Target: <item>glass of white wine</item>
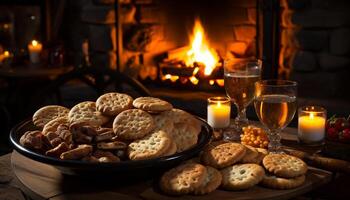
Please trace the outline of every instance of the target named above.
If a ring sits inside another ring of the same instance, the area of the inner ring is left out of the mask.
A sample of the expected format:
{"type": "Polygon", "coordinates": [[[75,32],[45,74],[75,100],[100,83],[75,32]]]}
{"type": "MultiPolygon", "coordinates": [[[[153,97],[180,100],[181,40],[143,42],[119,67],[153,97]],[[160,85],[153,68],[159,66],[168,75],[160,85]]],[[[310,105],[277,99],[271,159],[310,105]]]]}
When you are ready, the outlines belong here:
{"type": "Polygon", "coordinates": [[[253,101],[255,92],[255,82],[260,80],[261,72],[261,60],[253,58],[232,58],[224,61],[224,82],[226,93],[227,95],[236,106],[237,110],[237,116],[235,120],[233,128],[235,133],[230,134],[233,136],[228,136],[224,139],[233,140],[239,140],[239,136],[242,131],[242,127],[248,125],[248,120],[246,116],[246,107],[253,101]]]}
{"type": "Polygon", "coordinates": [[[269,152],[276,153],[282,152],[280,140],[281,140],[281,132],[292,120],[295,114],[297,106],[297,83],[293,81],[283,80],[263,80],[255,83],[255,99],[254,104],[256,113],[260,121],[268,130],[269,145],[268,146],[269,152]]]}

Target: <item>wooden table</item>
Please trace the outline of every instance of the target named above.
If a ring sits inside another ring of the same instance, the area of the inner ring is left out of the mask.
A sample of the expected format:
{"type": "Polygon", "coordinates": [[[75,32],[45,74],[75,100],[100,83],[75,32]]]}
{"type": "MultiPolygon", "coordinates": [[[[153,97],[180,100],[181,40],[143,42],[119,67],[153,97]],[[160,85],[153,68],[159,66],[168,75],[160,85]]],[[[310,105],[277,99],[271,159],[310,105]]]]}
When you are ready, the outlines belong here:
{"type": "MultiPolygon", "coordinates": [[[[162,195],[155,186],[156,182],[152,180],[138,181],[121,181],[117,179],[109,180],[93,180],[87,179],[81,180],[81,178],[65,176],[58,172],[58,170],[52,167],[29,159],[15,152],[10,155],[4,156],[9,159],[5,166],[0,163],[0,183],[7,181],[8,188],[2,193],[0,188],[0,199],[2,199],[1,195],[10,194],[19,195],[21,191],[33,199],[50,199],[54,200],[65,199],[82,199],[86,200],[105,199],[176,199],[175,198],[162,195]],[[1,173],[4,168],[11,173],[1,173]],[[12,167],[9,163],[11,159],[12,167]]],[[[216,190],[208,195],[200,196],[182,196],[181,199],[198,199],[203,200],[216,199],[286,199],[298,196],[316,188],[330,181],[332,173],[316,169],[311,169],[306,182],[301,188],[290,190],[274,190],[264,189],[258,186],[245,191],[236,192],[232,192],[221,190],[216,190]]],[[[286,133],[282,135],[285,141],[293,142],[296,138],[295,134],[296,130],[288,128],[286,133]]]]}

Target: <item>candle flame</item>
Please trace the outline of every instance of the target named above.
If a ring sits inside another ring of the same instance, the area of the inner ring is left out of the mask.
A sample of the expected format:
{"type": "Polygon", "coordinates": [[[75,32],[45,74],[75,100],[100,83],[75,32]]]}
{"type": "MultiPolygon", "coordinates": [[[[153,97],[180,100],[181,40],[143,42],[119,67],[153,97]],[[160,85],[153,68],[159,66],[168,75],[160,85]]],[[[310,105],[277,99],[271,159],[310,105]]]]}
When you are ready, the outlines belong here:
{"type": "Polygon", "coordinates": [[[219,100],[217,103],[218,108],[219,107],[221,107],[221,102],[219,100]]]}
{"type": "Polygon", "coordinates": [[[32,44],[33,46],[37,46],[38,45],[38,41],[34,40],[33,39],[32,44]]]}
{"type": "Polygon", "coordinates": [[[314,113],[312,112],[311,111],[309,116],[311,120],[312,119],[314,118],[314,113]]]}
{"type": "Polygon", "coordinates": [[[10,54],[9,51],[4,51],[4,55],[5,57],[9,57],[10,54]]]}

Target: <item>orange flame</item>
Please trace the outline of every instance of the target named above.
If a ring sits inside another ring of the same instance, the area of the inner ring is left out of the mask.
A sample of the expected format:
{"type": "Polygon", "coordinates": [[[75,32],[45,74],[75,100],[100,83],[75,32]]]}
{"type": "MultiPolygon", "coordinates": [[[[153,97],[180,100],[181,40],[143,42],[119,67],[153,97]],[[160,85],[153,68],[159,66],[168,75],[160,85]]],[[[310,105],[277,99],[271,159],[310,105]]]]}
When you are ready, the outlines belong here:
{"type": "Polygon", "coordinates": [[[187,57],[185,60],[186,65],[188,66],[192,66],[194,62],[196,62],[201,63],[205,65],[204,74],[205,75],[207,76],[211,74],[219,60],[218,56],[215,50],[210,48],[208,40],[206,38],[204,30],[199,19],[196,19],[195,22],[193,30],[193,36],[192,34],[190,38],[191,44],[191,48],[187,53],[187,57]]]}

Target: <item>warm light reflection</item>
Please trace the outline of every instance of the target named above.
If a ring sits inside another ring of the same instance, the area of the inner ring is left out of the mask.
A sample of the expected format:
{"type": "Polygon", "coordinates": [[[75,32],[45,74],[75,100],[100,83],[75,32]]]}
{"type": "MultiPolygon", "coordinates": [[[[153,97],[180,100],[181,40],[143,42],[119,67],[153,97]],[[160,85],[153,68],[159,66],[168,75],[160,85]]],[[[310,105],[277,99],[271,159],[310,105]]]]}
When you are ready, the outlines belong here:
{"type": "Polygon", "coordinates": [[[214,80],[210,80],[209,83],[210,85],[214,85],[215,81],[214,80]]]}

